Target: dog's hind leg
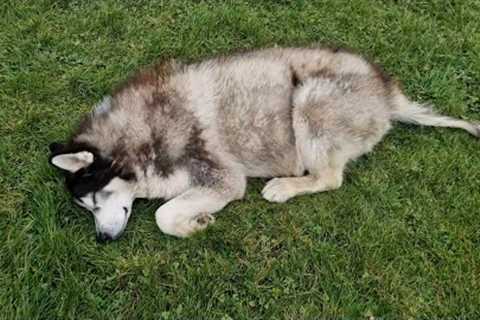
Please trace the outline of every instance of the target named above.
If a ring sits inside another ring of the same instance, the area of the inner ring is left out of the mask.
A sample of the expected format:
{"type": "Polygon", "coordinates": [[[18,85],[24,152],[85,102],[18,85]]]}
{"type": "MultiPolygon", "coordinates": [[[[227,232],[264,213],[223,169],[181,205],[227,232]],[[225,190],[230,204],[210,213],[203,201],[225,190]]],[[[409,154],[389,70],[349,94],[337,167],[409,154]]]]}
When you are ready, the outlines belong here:
{"type": "Polygon", "coordinates": [[[345,166],[349,160],[356,156],[357,150],[352,150],[346,145],[344,150],[331,148],[329,146],[331,143],[325,138],[310,138],[310,140],[304,140],[301,144],[296,146],[300,149],[300,154],[306,170],[308,170],[308,174],[301,177],[295,177],[275,178],[269,181],[263,189],[262,194],[265,199],[272,202],[284,202],[293,197],[304,194],[308,194],[327,191],[337,189],[342,185],[343,179],[343,173],[345,166]]]}
{"type": "Polygon", "coordinates": [[[274,178],[267,183],[262,192],[263,197],[267,200],[273,202],[284,202],[293,197],[299,195],[326,191],[336,189],[340,187],[342,183],[343,172],[343,168],[338,168],[326,167],[316,174],[310,174],[300,177],[274,178]]]}
{"type": "Polygon", "coordinates": [[[350,85],[339,80],[338,84],[330,79],[313,78],[308,80],[299,88],[294,97],[293,126],[295,134],[297,154],[308,174],[302,177],[275,178],[268,182],[262,192],[264,198],[269,201],[276,202],[284,202],[297,195],[326,191],[339,188],[342,184],[344,168],[348,162],[370,151],[381,139],[390,127],[389,113],[387,104],[381,96],[364,95],[360,92],[351,93],[343,89],[350,85]]]}

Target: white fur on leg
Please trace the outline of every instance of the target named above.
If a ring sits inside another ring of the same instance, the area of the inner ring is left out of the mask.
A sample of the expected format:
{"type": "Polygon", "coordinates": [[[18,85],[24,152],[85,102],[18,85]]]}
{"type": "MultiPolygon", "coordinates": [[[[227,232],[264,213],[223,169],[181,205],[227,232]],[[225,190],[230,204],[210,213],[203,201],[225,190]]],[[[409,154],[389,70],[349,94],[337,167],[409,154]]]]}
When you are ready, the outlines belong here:
{"type": "Polygon", "coordinates": [[[285,202],[296,195],[297,192],[292,184],[286,183],[284,179],[280,178],[275,178],[269,181],[268,181],[261,193],[266,201],[282,203],[285,202]]]}
{"type": "Polygon", "coordinates": [[[157,224],[162,232],[171,235],[178,237],[187,237],[194,233],[198,231],[204,230],[208,225],[213,223],[215,219],[212,214],[205,213],[201,213],[197,215],[193,216],[180,214],[171,213],[167,213],[164,211],[160,211],[160,207],[156,213],[156,220],[157,224]]]}
{"type": "Polygon", "coordinates": [[[190,189],[181,195],[167,202],[158,209],[155,214],[157,224],[163,233],[179,237],[186,237],[196,232],[204,229],[215,220],[212,213],[219,211],[228,203],[228,199],[223,199],[220,195],[215,193],[210,190],[194,189],[190,189]]]}
{"type": "Polygon", "coordinates": [[[342,181],[342,175],[341,171],[336,171],[332,170],[324,172],[321,176],[315,176],[309,175],[301,177],[279,178],[274,178],[267,183],[262,192],[263,197],[270,202],[284,202],[297,195],[319,192],[340,188],[342,181]]]}

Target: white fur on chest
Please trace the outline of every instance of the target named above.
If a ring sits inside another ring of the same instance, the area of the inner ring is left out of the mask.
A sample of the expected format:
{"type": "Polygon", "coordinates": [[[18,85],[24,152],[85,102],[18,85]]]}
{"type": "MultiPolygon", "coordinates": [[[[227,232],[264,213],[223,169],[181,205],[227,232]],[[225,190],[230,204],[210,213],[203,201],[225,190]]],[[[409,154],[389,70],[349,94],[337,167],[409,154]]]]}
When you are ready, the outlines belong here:
{"type": "Polygon", "coordinates": [[[166,177],[162,177],[155,173],[154,168],[150,167],[145,172],[138,170],[137,175],[138,179],[135,192],[136,198],[143,198],[152,199],[157,198],[170,199],[186,191],[190,186],[190,181],[188,173],[185,169],[178,169],[173,173],[166,177]]]}

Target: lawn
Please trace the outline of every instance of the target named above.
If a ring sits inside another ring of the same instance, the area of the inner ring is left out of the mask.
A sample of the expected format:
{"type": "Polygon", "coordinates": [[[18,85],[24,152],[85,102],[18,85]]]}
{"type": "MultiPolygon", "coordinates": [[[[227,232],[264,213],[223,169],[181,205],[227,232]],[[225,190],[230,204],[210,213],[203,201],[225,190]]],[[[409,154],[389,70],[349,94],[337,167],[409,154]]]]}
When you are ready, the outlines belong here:
{"type": "Polygon", "coordinates": [[[176,57],[184,62],[231,51],[277,45],[304,45],[319,43],[348,46],[369,56],[404,83],[405,91],[416,100],[433,102],[441,112],[462,118],[480,120],[480,4],[479,0],[329,1],[104,1],[4,0],[0,7],[0,319],[308,319],[326,317],[401,319],[443,317],[480,318],[480,142],[463,131],[398,125],[374,151],[349,166],[344,185],[338,191],[299,197],[285,204],[268,204],[259,194],[266,180],[252,179],[245,200],[234,202],[218,215],[216,224],[188,239],[177,239],[160,233],[153,214],[162,201],[138,201],[125,235],[113,244],[96,244],[92,217],[71,202],[58,172],[47,163],[49,142],[66,139],[84,112],[133,70],[158,60],[176,57]]]}

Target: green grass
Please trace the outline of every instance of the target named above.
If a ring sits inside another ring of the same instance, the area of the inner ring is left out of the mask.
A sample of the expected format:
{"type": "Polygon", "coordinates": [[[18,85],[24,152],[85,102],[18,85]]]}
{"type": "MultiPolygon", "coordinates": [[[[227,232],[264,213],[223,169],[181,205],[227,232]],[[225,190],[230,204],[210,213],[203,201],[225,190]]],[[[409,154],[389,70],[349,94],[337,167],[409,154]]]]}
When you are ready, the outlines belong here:
{"type": "Polygon", "coordinates": [[[322,316],[355,318],[372,316],[395,319],[446,317],[480,317],[480,142],[462,131],[398,125],[371,154],[350,165],[344,186],[338,191],[302,197],[281,205],[267,203],[258,195],[265,181],[251,180],[245,200],[229,204],[211,228],[189,239],[180,240],[159,233],[153,214],[161,201],[139,201],[123,238],[109,245],[97,245],[94,239],[93,219],[71,202],[58,172],[47,164],[49,142],[66,139],[82,114],[130,72],[155,60],[177,57],[185,61],[241,49],[277,45],[301,45],[321,42],[351,47],[370,56],[403,81],[407,93],[416,100],[433,102],[441,112],[463,118],[480,120],[480,4],[477,0],[365,1],[132,1],[30,1],[4,0],[0,6],[0,319],[150,319],[308,319],[322,316]]]}

